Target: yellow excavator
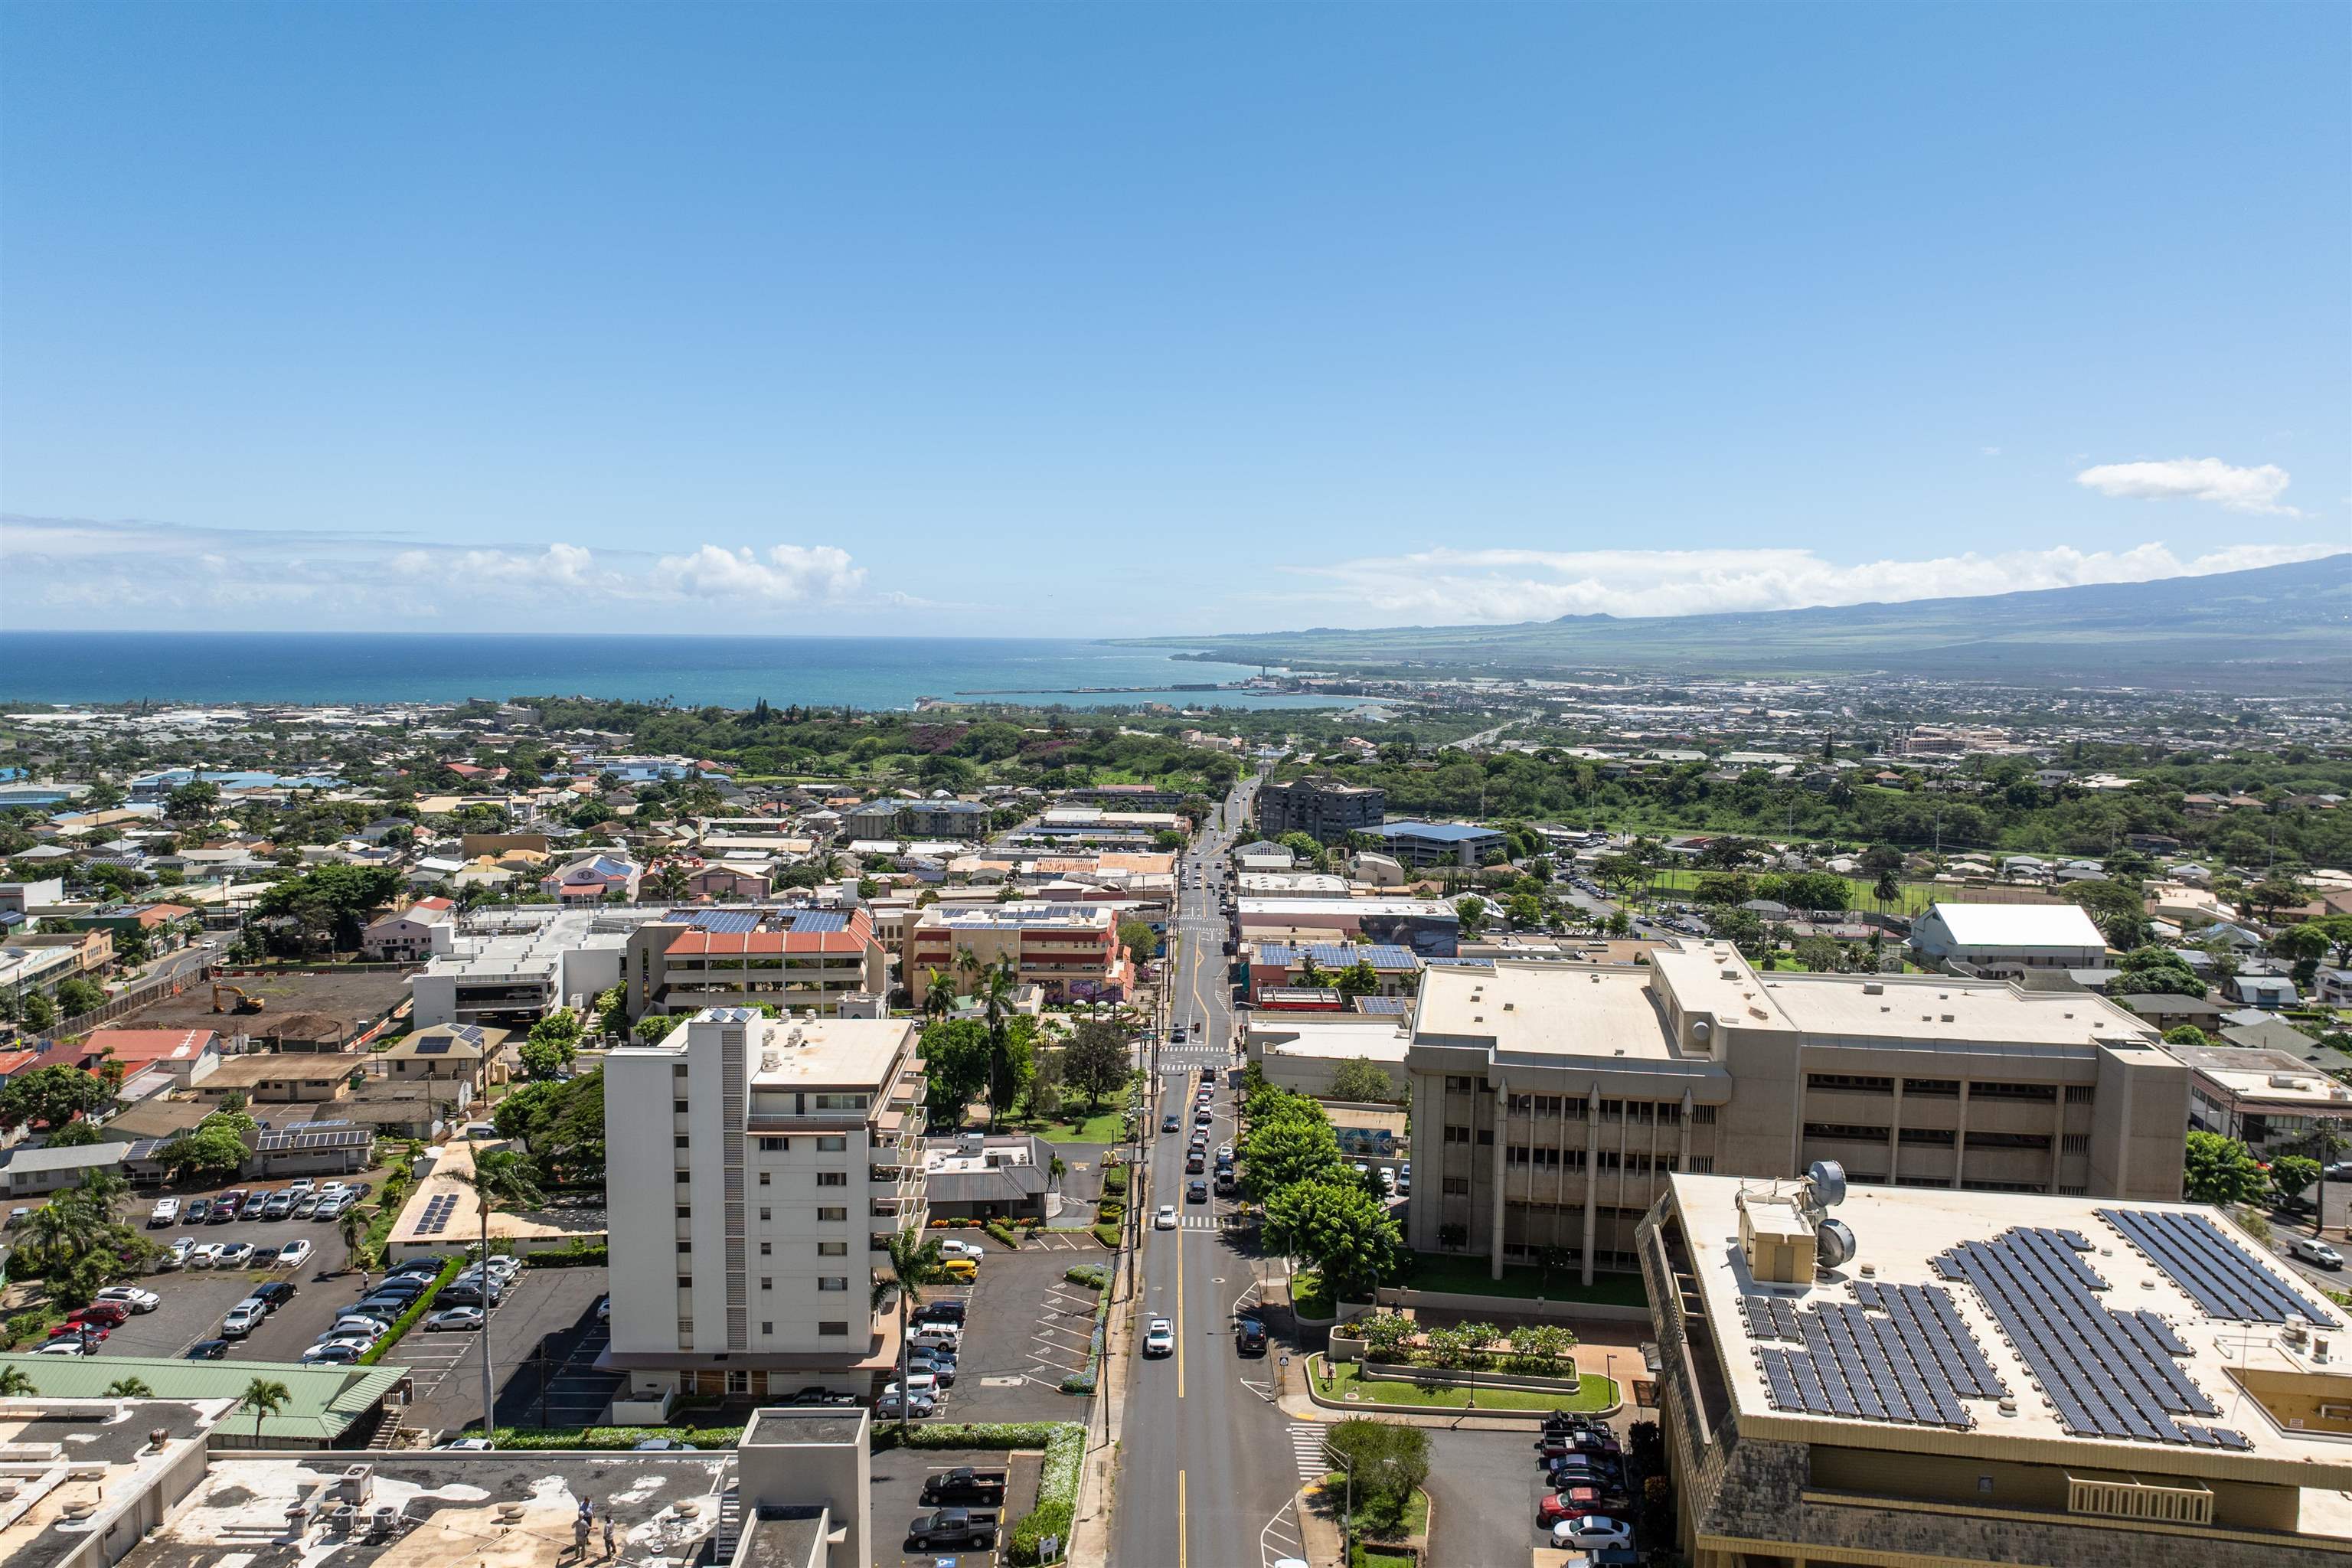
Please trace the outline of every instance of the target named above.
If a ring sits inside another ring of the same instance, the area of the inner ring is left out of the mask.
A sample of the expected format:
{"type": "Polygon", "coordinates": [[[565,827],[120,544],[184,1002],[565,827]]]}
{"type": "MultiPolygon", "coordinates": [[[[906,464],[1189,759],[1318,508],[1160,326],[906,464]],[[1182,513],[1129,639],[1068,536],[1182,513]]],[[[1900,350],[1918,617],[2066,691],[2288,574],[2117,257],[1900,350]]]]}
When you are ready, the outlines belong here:
{"type": "Polygon", "coordinates": [[[266,999],[249,994],[237,986],[214,982],[211,988],[213,1013],[233,1011],[239,1014],[259,1013],[263,1010],[266,999]],[[234,1009],[225,1008],[223,1003],[224,991],[236,997],[234,1009]]]}

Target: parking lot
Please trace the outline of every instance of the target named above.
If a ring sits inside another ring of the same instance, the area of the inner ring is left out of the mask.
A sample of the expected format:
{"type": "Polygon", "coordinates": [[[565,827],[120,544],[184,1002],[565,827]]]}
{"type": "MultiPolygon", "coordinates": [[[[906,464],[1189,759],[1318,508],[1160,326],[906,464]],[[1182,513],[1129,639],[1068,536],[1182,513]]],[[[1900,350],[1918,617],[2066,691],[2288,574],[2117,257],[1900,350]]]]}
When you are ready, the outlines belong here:
{"type": "Polygon", "coordinates": [[[1086,1237],[1086,1250],[1052,1249],[1034,1243],[1016,1253],[990,1243],[978,1283],[968,1291],[925,1290],[926,1301],[951,1293],[965,1295],[971,1304],[958,1362],[958,1383],[938,1411],[942,1419],[992,1422],[1085,1419],[1086,1401],[1058,1392],[1063,1378],[1083,1369],[1093,1325],[1095,1294],[1064,1279],[1066,1269],[1082,1263],[1108,1267],[1113,1256],[1086,1237]]]}
{"type": "MultiPolygon", "coordinates": [[[[619,1380],[597,1373],[569,1353],[586,1331],[598,1330],[593,1309],[607,1287],[604,1268],[525,1268],[502,1303],[491,1309],[485,1330],[428,1333],[420,1329],[407,1336],[386,1359],[409,1368],[414,1386],[412,1425],[449,1433],[480,1419],[482,1408],[482,1337],[488,1336],[500,1420],[538,1426],[542,1381],[548,1391],[546,1425],[593,1424],[619,1380]],[[539,1355],[543,1344],[549,1345],[549,1362],[543,1369],[539,1355]]],[[[599,1331],[589,1362],[604,1342],[599,1331]]]]}
{"type": "Polygon", "coordinates": [[[1005,1503],[999,1511],[1005,1530],[1034,1508],[1043,1459],[1038,1453],[896,1448],[873,1456],[869,1493],[874,1532],[873,1562],[902,1568],[936,1568],[940,1563],[961,1568],[986,1568],[1001,1560],[999,1553],[976,1550],[959,1553],[941,1550],[902,1551],[906,1529],[910,1521],[928,1510],[919,1502],[922,1486],[929,1476],[962,1466],[1009,1471],[1005,1503]]]}

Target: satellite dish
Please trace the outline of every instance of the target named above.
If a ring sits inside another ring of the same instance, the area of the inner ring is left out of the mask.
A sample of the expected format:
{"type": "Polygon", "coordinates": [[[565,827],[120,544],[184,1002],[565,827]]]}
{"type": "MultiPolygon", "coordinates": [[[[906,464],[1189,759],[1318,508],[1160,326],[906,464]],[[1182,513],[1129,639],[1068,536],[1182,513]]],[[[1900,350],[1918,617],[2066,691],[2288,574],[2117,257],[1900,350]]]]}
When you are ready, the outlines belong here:
{"type": "Polygon", "coordinates": [[[1857,1239],[1850,1227],[1841,1220],[1831,1218],[1823,1221],[1816,1231],[1816,1259],[1818,1267],[1827,1269],[1838,1269],[1855,1256],[1858,1246],[1857,1239]]]}
{"type": "Polygon", "coordinates": [[[1847,1196],[1847,1181],[1842,1163],[1834,1161],[1816,1161],[1809,1166],[1807,1177],[1815,1203],[1823,1209],[1837,1206],[1847,1196]]]}

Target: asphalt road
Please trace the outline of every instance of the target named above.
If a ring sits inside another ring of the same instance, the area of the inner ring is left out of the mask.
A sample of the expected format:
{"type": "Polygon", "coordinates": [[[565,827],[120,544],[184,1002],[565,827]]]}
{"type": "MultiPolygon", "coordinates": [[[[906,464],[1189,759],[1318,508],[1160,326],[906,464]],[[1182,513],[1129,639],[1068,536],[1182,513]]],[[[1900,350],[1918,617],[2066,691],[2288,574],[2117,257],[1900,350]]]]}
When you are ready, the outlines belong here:
{"type": "Polygon", "coordinates": [[[1201,1066],[1217,1072],[1210,1148],[1233,1139],[1235,1062],[1231,1047],[1234,1025],[1222,945],[1227,928],[1214,890],[1254,780],[1234,795],[1184,862],[1188,880],[1206,867],[1211,888],[1185,889],[1173,924],[1179,939],[1171,987],[1171,1021],[1187,1026],[1187,1044],[1161,1046],[1145,1205],[1146,1225],[1160,1204],[1174,1204],[1181,1220],[1175,1230],[1146,1228],[1141,1275],[1145,1314],[1170,1319],[1176,1328],[1175,1354],[1132,1363],[1128,1377],[1112,1561],[1129,1568],[1254,1568],[1294,1550],[1280,1531],[1267,1532],[1301,1482],[1286,1418],[1248,1383],[1265,1384],[1271,1363],[1235,1355],[1230,1325],[1235,1301],[1255,1295],[1256,1265],[1218,1228],[1226,1204],[1185,1202],[1185,1133],[1159,1133],[1159,1115],[1174,1110],[1189,1129],[1201,1066]],[[1192,1033],[1195,1019],[1206,1023],[1205,1044],[1192,1033]]]}

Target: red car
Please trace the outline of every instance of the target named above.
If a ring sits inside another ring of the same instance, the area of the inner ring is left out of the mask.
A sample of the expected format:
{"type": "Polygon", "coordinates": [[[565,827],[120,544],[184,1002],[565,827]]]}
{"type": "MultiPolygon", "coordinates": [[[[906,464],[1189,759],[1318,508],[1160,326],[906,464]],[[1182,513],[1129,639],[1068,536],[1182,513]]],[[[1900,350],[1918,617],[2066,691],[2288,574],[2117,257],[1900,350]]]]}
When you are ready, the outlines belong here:
{"type": "Polygon", "coordinates": [[[53,1327],[48,1337],[53,1341],[68,1337],[81,1337],[85,1331],[97,1341],[103,1342],[110,1332],[110,1328],[94,1321],[86,1324],[68,1321],[53,1327]]]}
{"type": "Polygon", "coordinates": [[[1600,1489],[1590,1487],[1578,1487],[1545,1496],[1538,1507],[1538,1527],[1547,1531],[1562,1519],[1578,1517],[1601,1511],[1605,1500],[1600,1489]]]}
{"type": "Polygon", "coordinates": [[[118,1326],[128,1320],[131,1314],[130,1309],[121,1303],[111,1301],[98,1301],[90,1304],[68,1314],[65,1321],[69,1324],[86,1321],[94,1321],[108,1327],[118,1326]]]}

